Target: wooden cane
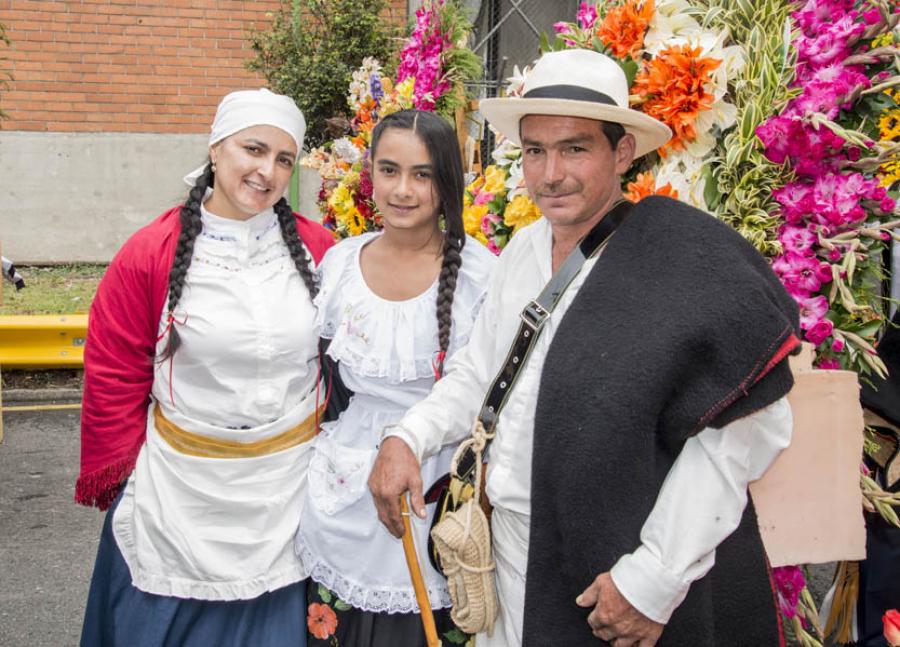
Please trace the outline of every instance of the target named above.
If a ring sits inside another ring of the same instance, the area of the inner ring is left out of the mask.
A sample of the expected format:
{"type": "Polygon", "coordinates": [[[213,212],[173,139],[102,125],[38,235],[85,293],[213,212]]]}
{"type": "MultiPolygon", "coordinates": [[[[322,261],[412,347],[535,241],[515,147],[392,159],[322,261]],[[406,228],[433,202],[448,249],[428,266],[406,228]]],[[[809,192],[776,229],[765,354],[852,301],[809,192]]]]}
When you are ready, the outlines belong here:
{"type": "Polygon", "coordinates": [[[436,626],[427,592],[421,572],[411,527],[409,508],[405,494],[401,498],[401,512],[403,519],[405,532],[402,538],[403,547],[408,568],[411,578],[420,612],[428,647],[441,647],[441,642],[437,634],[436,626]]]}

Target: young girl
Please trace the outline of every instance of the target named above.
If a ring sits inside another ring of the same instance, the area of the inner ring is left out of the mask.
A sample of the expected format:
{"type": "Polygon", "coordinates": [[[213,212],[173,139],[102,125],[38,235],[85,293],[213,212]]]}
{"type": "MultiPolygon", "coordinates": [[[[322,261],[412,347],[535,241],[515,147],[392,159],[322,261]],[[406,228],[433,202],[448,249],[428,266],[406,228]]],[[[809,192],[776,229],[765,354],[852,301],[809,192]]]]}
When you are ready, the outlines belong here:
{"type": "MultiPolygon", "coordinates": [[[[480,243],[465,236],[462,220],[463,172],[454,132],[443,119],[431,113],[406,109],[382,119],[373,133],[370,161],[374,200],[384,221],[384,231],[347,239],[327,253],[320,269],[324,283],[316,300],[321,336],[331,339],[327,353],[338,362],[340,377],[354,395],[338,421],[323,426],[310,464],[308,497],[303,507],[296,546],[307,573],[313,578],[309,585],[309,644],[348,647],[413,647],[426,644],[413,588],[401,544],[380,523],[366,483],[385,426],[400,419],[405,410],[424,397],[443,370],[446,359],[465,344],[486,290],[494,258],[480,243]]],[[[424,559],[430,523],[413,516],[413,533],[439,633],[448,645],[465,639],[449,618],[450,601],[445,578],[424,559]]],[[[453,448],[447,447],[421,467],[426,488],[448,471],[453,448]]]]}
{"type": "Polygon", "coordinates": [[[186,203],[164,214],[129,239],[108,268],[92,307],[85,357],[85,382],[82,417],[82,466],[75,493],[79,503],[111,508],[104,523],[85,616],[81,646],[295,647],[305,644],[305,577],[293,547],[311,445],[316,428],[317,346],[312,299],[317,291],[313,267],[333,241],[325,229],[293,213],[282,197],[302,145],[305,126],[302,114],[290,98],[262,90],[231,93],[220,102],[212,128],[208,163],[198,172],[186,203]]]}

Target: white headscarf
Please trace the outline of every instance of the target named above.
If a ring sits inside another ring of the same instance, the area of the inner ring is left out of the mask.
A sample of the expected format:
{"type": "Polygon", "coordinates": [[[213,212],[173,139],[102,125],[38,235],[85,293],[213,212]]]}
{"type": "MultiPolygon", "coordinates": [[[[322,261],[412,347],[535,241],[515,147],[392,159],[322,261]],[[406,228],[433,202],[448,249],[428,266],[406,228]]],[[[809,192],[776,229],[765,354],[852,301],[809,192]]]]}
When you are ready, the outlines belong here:
{"type": "MultiPolygon", "coordinates": [[[[259,125],[269,125],[279,128],[289,134],[296,142],[298,158],[302,150],[306,124],[302,113],[291,98],[274,93],[266,89],[234,91],[225,96],[219,103],[211,129],[209,144],[211,146],[246,128],[259,125]]],[[[205,168],[205,164],[184,177],[184,182],[192,187],[205,168]]]]}

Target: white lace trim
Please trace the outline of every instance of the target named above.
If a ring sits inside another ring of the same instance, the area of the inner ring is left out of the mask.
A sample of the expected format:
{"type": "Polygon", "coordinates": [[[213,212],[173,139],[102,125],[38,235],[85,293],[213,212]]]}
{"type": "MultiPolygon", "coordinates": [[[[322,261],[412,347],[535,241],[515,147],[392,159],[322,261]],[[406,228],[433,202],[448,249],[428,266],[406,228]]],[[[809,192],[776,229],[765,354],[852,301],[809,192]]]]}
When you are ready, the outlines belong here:
{"type": "MultiPolygon", "coordinates": [[[[368,587],[343,576],[313,554],[302,540],[302,533],[297,533],[295,547],[307,576],[316,582],[325,586],[337,595],[340,599],[354,607],[366,611],[380,613],[419,613],[419,607],[412,589],[398,589],[386,587],[368,587]]],[[[430,585],[426,586],[430,603],[435,610],[452,607],[452,602],[447,585],[434,586],[430,585]]]]}
{"type": "MultiPolygon", "coordinates": [[[[320,336],[332,339],[327,353],[358,375],[385,379],[394,384],[433,376],[438,344],[436,320],[436,283],[420,295],[404,301],[389,301],[376,296],[365,283],[359,265],[359,249],[378,234],[365,234],[341,243],[328,252],[319,269],[321,289],[315,300],[317,309],[316,326],[320,336]]],[[[489,274],[496,259],[472,238],[463,250],[463,259],[453,305],[450,353],[467,343],[477,314],[485,298],[489,274]]]]}

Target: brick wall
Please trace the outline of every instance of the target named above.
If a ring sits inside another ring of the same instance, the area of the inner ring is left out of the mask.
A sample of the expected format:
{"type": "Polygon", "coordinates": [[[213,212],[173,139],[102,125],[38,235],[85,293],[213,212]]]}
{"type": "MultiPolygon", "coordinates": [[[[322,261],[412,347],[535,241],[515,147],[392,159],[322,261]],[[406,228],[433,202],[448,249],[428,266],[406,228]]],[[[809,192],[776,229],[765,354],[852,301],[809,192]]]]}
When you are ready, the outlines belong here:
{"type": "MultiPolygon", "coordinates": [[[[247,36],[249,29],[266,29],[281,4],[278,0],[0,0],[0,22],[5,24],[13,46],[0,51],[8,59],[0,62],[0,68],[15,76],[8,90],[0,92],[0,105],[10,116],[0,124],[5,131],[206,133],[219,98],[229,90],[262,86],[264,80],[244,70],[244,62],[251,56],[247,36]]],[[[405,20],[407,0],[391,0],[391,12],[394,19],[405,20]]]]}

